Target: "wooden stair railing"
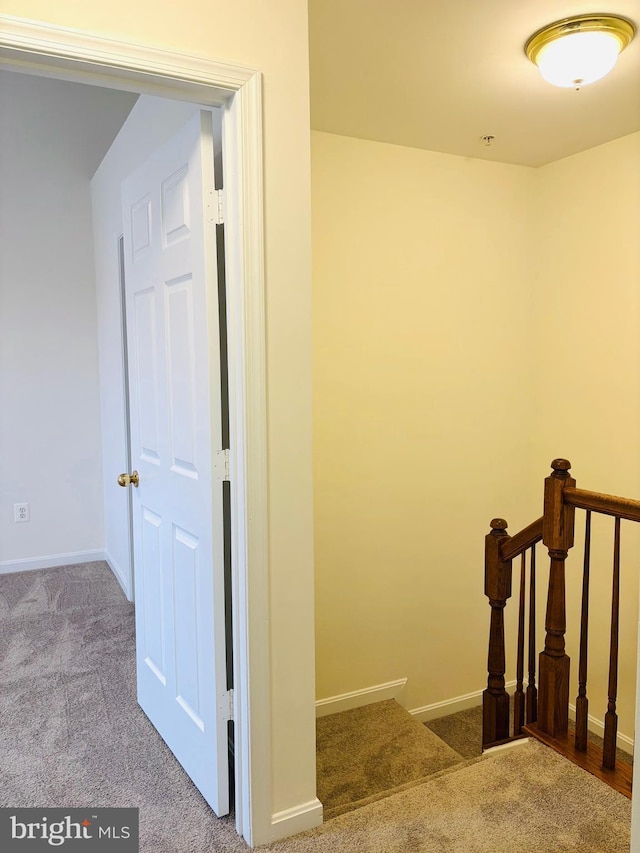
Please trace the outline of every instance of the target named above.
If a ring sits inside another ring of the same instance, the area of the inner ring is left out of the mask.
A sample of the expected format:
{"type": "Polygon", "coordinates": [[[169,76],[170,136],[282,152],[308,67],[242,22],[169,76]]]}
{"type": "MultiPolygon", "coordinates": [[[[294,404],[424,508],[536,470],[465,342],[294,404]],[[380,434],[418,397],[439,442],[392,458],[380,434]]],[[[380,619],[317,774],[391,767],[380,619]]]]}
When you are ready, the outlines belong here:
{"type": "Polygon", "coordinates": [[[617,713],[618,637],[620,592],[620,519],[640,522],[640,501],[577,489],[567,460],[557,459],[552,462],[552,474],[545,479],[543,516],[515,535],[509,536],[505,519],[492,519],[490,532],[485,539],[485,592],[491,608],[487,688],[483,694],[483,749],[523,737],[534,736],[630,797],[631,793],[631,766],[616,760],[617,713]],[[591,545],[591,516],[593,512],[614,516],[614,530],[611,624],[607,710],[605,716],[604,746],[600,749],[588,739],[587,655],[591,545]],[[566,615],[565,586],[565,561],[574,545],[575,508],[586,510],[582,589],[580,643],[575,733],[569,734],[569,684],[570,662],[565,650],[566,615]],[[504,611],[512,592],[512,561],[519,557],[520,561],[516,666],[516,687],[513,699],[513,727],[510,722],[510,698],[506,688],[504,611]],[[536,686],[536,611],[536,545],[542,540],[551,558],[546,612],[544,648],[538,658],[538,682],[536,686]],[[525,636],[527,640],[528,685],[524,690],[525,636]]]}
{"type": "MultiPolygon", "coordinates": [[[[483,747],[495,746],[511,739],[510,732],[510,700],[505,687],[505,668],[504,608],[511,594],[512,580],[512,560],[518,556],[522,558],[518,639],[518,674],[523,671],[524,651],[523,647],[524,629],[524,584],[522,578],[526,568],[525,563],[526,553],[530,551],[531,578],[529,600],[529,678],[525,702],[526,721],[537,719],[537,692],[535,677],[535,546],[542,538],[542,517],[512,538],[507,532],[507,522],[502,519],[493,519],[490,524],[492,529],[485,539],[485,594],[489,599],[491,614],[488,665],[489,674],[487,688],[483,694],[483,747]]],[[[517,688],[515,700],[516,736],[520,736],[522,725],[522,702],[517,688]]]]}

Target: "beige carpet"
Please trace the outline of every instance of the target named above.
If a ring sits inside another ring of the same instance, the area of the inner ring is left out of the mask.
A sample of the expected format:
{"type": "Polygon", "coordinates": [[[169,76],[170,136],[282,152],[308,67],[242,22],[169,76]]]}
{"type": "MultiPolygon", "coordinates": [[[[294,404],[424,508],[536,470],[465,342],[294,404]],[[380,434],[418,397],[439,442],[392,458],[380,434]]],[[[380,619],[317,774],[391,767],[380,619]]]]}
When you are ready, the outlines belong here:
{"type": "Polygon", "coordinates": [[[456,768],[436,779],[330,820],[316,830],[261,849],[275,853],[486,853],[565,853],[570,850],[585,853],[629,853],[631,802],[626,798],[537,742],[524,741],[522,745],[456,768]]]}
{"type": "Polygon", "coordinates": [[[468,759],[482,756],[482,706],[479,705],[450,715],[441,717],[428,722],[424,725],[459,753],[468,759]]]}
{"type": "Polygon", "coordinates": [[[394,700],[388,700],[317,719],[317,783],[318,797],[323,804],[325,820],[420,782],[463,761],[463,757],[413,717],[394,700]]]}
{"type": "Polygon", "coordinates": [[[134,608],[126,599],[106,563],[91,563],[0,576],[0,807],[138,807],[140,811],[140,853],[243,853],[249,849],[235,832],[233,817],[218,820],[136,703],[135,682],[134,608]]]}
{"type": "MultiPolygon", "coordinates": [[[[216,819],[135,702],[133,612],[105,564],[87,564],[0,577],[0,806],[139,806],[141,824],[141,853],[247,853],[246,844],[235,834],[233,818],[216,819]]],[[[631,803],[607,786],[535,742],[471,763],[460,763],[440,771],[439,778],[384,798],[334,818],[312,832],[263,848],[274,853],[505,853],[557,853],[576,850],[585,853],[628,853],[631,803]]]]}

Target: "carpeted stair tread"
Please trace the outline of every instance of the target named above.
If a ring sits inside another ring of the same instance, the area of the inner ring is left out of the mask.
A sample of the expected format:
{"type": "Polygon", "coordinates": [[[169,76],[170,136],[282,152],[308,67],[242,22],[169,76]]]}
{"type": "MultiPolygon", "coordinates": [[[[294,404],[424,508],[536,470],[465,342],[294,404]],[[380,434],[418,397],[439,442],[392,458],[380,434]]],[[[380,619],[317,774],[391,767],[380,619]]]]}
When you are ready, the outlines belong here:
{"type": "Polygon", "coordinates": [[[512,853],[517,850],[532,853],[629,853],[631,806],[630,800],[537,742],[525,740],[522,745],[458,765],[439,777],[330,820],[317,829],[262,849],[267,853],[410,853],[512,853]]]}
{"type": "Polygon", "coordinates": [[[428,728],[465,758],[472,758],[482,756],[482,706],[478,705],[450,715],[444,716],[425,723],[428,728]]]}
{"type": "Polygon", "coordinates": [[[463,757],[413,717],[394,700],[388,700],[317,719],[317,794],[324,807],[324,814],[327,819],[399,790],[418,784],[438,773],[464,761],[463,757]]]}
{"type": "Polygon", "coordinates": [[[353,802],[329,808],[323,807],[323,820],[328,821],[346,813],[366,806],[377,801],[391,797],[414,788],[437,780],[444,776],[455,773],[462,768],[483,760],[481,756],[470,759],[463,759],[460,763],[454,764],[424,777],[412,779],[406,783],[371,794],[353,802]]]}
{"type": "MultiPolygon", "coordinates": [[[[424,724],[439,737],[467,759],[482,755],[482,706],[478,705],[450,715],[444,716],[430,721],[424,724]]],[[[618,746],[617,753],[617,760],[632,764],[634,758],[622,746],[618,746]]],[[[588,739],[602,750],[603,744],[603,738],[589,730],[588,739]]],[[[575,730],[575,723],[570,719],[569,724],[569,731],[570,737],[575,730]]],[[[513,717],[513,701],[510,715],[513,717]]]]}

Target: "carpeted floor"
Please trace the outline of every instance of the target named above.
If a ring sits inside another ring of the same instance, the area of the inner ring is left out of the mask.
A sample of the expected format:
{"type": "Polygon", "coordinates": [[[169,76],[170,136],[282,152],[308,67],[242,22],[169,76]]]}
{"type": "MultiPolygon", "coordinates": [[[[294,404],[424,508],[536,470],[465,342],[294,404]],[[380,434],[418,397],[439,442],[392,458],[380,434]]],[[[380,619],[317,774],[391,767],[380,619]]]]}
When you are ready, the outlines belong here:
{"type": "Polygon", "coordinates": [[[629,853],[631,802],[595,778],[537,742],[524,741],[522,745],[461,766],[431,781],[337,817],[316,830],[265,848],[274,853],[446,853],[512,853],[519,850],[528,853],[629,853]]]}
{"type": "MultiPolygon", "coordinates": [[[[217,819],[141,711],[135,699],[135,655],[133,611],[106,565],[94,563],[0,577],[0,806],[139,806],[142,853],[238,853],[249,849],[236,834],[233,817],[217,819]]],[[[464,734],[459,732],[454,751],[439,748],[442,764],[434,779],[415,785],[416,777],[400,783],[407,763],[395,760],[395,750],[378,743],[377,761],[390,760],[389,780],[410,787],[333,818],[312,832],[262,848],[277,853],[507,853],[517,849],[541,853],[580,851],[587,853],[626,853],[629,849],[630,801],[536,742],[480,759],[460,760],[468,755],[464,734]],[[458,763],[447,766],[453,752],[458,763]]],[[[387,773],[371,766],[367,774],[380,785],[387,773]]],[[[320,781],[337,793],[341,782],[320,781]]],[[[326,738],[339,744],[340,733],[326,738]]]]}
{"type": "Polygon", "coordinates": [[[134,611],[105,563],[92,563],[0,576],[0,806],[103,807],[139,807],[140,813],[141,852],[146,853],[199,853],[222,850],[234,853],[249,849],[236,833],[233,818],[217,819],[136,703],[135,688],[134,611]]]}
{"type": "Polygon", "coordinates": [[[324,807],[324,817],[328,819],[401,789],[417,784],[427,778],[462,762],[464,758],[427,728],[415,719],[394,700],[388,700],[317,719],[317,794],[324,807]]]}

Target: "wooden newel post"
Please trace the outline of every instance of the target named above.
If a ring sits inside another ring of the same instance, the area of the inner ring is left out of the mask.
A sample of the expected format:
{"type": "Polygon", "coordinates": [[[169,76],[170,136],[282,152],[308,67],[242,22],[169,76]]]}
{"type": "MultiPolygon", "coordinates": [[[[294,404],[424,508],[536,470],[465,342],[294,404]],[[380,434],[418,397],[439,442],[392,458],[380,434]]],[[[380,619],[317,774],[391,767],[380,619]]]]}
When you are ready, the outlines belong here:
{"type": "Polygon", "coordinates": [[[487,688],[483,693],[483,745],[509,738],[509,696],[505,689],[505,659],[504,610],[507,600],[511,595],[511,585],[512,569],[511,561],[501,561],[499,552],[500,542],[507,536],[507,522],[502,519],[493,519],[490,524],[492,530],[485,538],[485,594],[489,599],[491,614],[488,660],[488,677],[487,688]]]}
{"type": "Polygon", "coordinates": [[[543,531],[543,543],[549,549],[550,563],[550,573],[545,626],[546,630],[545,647],[539,657],[538,714],[537,724],[540,730],[554,737],[563,737],[568,733],[569,682],[570,660],[565,651],[566,612],[565,597],[565,561],[574,542],[574,525],[575,509],[563,502],[563,490],[568,487],[575,487],[576,481],[569,475],[570,461],[556,458],[551,464],[553,472],[545,481],[543,531]]]}

